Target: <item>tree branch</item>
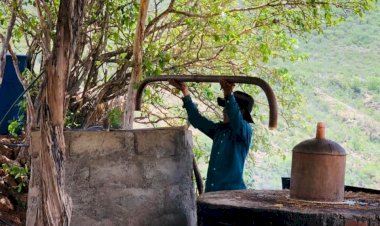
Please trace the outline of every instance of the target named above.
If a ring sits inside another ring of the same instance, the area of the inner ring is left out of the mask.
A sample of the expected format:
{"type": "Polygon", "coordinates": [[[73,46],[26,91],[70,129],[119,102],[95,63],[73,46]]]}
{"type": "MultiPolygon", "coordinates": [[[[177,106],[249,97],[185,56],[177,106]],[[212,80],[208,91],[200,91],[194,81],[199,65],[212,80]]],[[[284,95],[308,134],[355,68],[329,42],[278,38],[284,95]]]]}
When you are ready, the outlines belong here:
{"type": "MultiPolygon", "coordinates": [[[[47,59],[51,52],[50,47],[50,42],[51,38],[50,36],[51,26],[46,25],[47,20],[43,15],[41,8],[42,8],[40,0],[35,0],[37,10],[39,19],[41,26],[41,32],[42,38],[41,42],[42,48],[45,53],[45,59],[46,57],[47,59]]],[[[42,4],[44,4],[43,2],[42,4]]]]}
{"type": "Polygon", "coordinates": [[[174,7],[175,0],[171,0],[169,5],[168,8],[159,15],[152,20],[146,27],[145,31],[144,32],[144,37],[146,37],[150,32],[153,27],[157,25],[158,22],[164,18],[173,10],[173,5],[174,7]]]}
{"type": "Polygon", "coordinates": [[[6,55],[9,47],[9,43],[11,38],[13,29],[15,24],[16,19],[16,15],[18,11],[18,8],[21,3],[22,0],[12,0],[14,1],[10,4],[13,6],[11,10],[12,12],[11,18],[8,24],[7,31],[4,39],[4,37],[1,38],[3,42],[2,50],[0,54],[0,86],[1,86],[4,75],[5,66],[6,62],[6,55]]]}
{"type": "Polygon", "coordinates": [[[178,10],[174,9],[170,12],[173,13],[183,15],[189,17],[203,18],[204,19],[211,18],[216,16],[220,16],[223,13],[227,14],[237,12],[250,12],[268,7],[289,6],[300,6],[298,5],[305,6],[326,5],[333,5],[337,7],[342,7],[343,5],[336,3],[322,2],[324,1],[316,2],[310,2],[310,3],[298,1],[290,2],[292,1],[273,1],[275,2],[270,2],[256,6],[244,8],[241,8],[231,9],[223,12],[210,14],[199,14],[188,12],[178,10]]]}

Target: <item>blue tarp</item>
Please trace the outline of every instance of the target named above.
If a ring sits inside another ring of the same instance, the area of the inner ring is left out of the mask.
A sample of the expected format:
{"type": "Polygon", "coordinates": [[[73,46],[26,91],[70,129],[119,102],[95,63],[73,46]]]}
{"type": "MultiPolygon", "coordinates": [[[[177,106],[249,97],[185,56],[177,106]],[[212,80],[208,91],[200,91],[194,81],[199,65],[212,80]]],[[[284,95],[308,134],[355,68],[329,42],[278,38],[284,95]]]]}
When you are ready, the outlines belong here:
{"type": "MultiPolygon", "coordinates": [[[[6,59],[6,64],[5,68],[3,81],[0,87],[0,121],[14,102],[23,91],[23,87],[18,79],[16,74],[11,56],[7,54],[6,59]]],[[[0,134],[5,135],[3,134],[8,134],[8,129],[9,121],[16,119],[21,115],[26,113],[21,111],[17,104],[15,105],[0,126],[0,134]]],[[[19,55],[17,56],[19,63],[18,67],[22,73],[26,67],[27,59],[26,55],[19,55]]]]}

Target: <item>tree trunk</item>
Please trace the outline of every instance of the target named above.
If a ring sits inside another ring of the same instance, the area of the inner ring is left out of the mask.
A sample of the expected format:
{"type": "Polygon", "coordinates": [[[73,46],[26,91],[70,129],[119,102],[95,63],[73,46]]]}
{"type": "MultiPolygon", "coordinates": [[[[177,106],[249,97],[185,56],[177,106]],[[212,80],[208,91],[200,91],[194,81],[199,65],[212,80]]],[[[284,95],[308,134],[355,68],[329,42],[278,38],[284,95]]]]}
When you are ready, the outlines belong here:
{"type": "Polygon", "coordinates": [[[41,137],[41,146],[40,150],[32,150],[32,165],[31,178],[29,186],[29,191],[27,217],[26,225],[69,225],[71,216],[71,201],[64,189],[64,179],[65,173],[64,169],[65,145],[63,132],[64,122],[66,84],[70,72],[76,40],[83,14],[83,0],[61,0],[59,8],[56,30],[56,39],[54,42],[52,54],[48,54],[46,63],[44,67],[46,75],[46,80],[41,97],[40,125],[41,137]]]}
{"type": "Polygon", "coordinates": [[[133,65],[132,74],[129,83],[127,96],[127,100],[125,105],[123,125],[123,129],[133,129],[133,124],[135,107],[136,97],[136,87],[141,79],[142,71],[142,63],[143,47],[142,47],[144,36],[145,25],[149,3],[149,0],[140,0],[140,7],[139,16],[136,29],[133,52],[133,65]]]}

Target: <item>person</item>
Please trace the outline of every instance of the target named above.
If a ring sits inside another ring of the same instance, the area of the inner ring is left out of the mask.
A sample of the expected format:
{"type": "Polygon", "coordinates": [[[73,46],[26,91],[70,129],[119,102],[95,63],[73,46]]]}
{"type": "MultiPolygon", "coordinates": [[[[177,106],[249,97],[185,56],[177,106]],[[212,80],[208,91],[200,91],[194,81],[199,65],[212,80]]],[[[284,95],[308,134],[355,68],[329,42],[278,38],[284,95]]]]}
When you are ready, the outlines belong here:
{"type": "Polygon", "coordinates": [[[253,129],[249,123],[254,123],[250,114],[253,107],[254,101],[251,96],[243,92],[237,91],[233,92],[234,84],[223,79],[219,82],[224,93],[224,98],[217,98],[218,104],[223,107],[223,122],[215,123],[200,114],[196,106],[192,101],[187,85],[170,79],[169,83],[178,89],[183,92],[183,106],[186,110],[188,115],[188,119],[191,125],[198,129],[213,140],[207,175],[205,192],[225,190],[234,190],[247,189],[243,179],[243,173],[244,163],[249,150],[253,133],[253,129]]]}

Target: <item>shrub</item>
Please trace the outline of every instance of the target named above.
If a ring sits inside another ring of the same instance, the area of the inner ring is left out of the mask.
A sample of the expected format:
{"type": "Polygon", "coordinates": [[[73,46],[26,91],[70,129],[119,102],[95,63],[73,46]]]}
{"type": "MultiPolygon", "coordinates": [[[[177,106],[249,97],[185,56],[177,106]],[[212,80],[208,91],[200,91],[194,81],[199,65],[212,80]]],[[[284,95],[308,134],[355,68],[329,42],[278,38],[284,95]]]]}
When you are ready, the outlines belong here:
{"type": "Polygon", "coordinates": [[[16,119],[9,121],[8,130],[9,134],[15,137],[17,137],[20,132],[24,131],[24,116],[22,115],[16,119]]]}
{"type": "Polygon", "coordinates": [[[109,111],[107,116],[110,124],[110,127],[114,129],[120,129],[122,126],[122,122],[123,112],[121,108],[120,107],[116,107],[109,111]]]}
{"type": "Polygon", "coordinates": [[[20,192],[28,187],[28,183],[29,169],[27,165],[24,166],[26,167],[15,166],[17,165],[6,164],[2,164],[2,169],[3,167],[4,172],[13,177],[18,183],[18,184],[16,188],[17,192],[20,192]]]}

